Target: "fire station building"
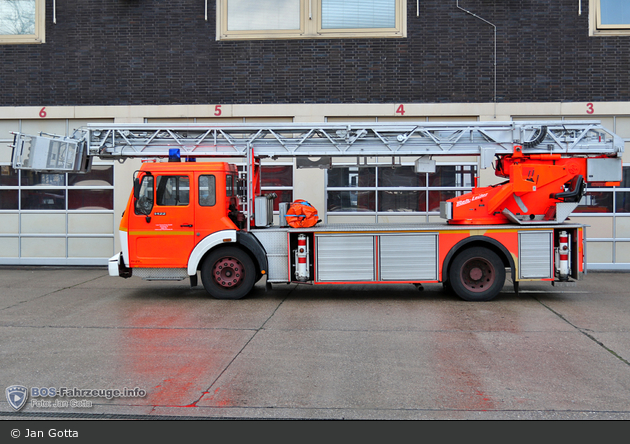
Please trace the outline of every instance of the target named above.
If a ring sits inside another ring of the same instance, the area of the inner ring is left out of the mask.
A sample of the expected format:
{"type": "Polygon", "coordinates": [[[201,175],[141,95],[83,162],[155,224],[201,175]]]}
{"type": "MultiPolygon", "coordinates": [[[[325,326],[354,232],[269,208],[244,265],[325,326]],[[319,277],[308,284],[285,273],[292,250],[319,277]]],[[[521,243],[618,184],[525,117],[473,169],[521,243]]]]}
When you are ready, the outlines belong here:
{"type": "MultiPolygon", "coordinates": [[[[570,220],[586,224],[588,270],[630,270],[630,27],[630,2],[623,0],[518,0],[506,2],[478,0],[210,0],[0,0],[0,265],[103,265],[120,247],[117,240],[118,224],[132,187],[132,177],[142,160],[112,161],[96,160],[88,174],[49,174],[11,168],[12,131],[69,135],[88,123],[247,123],[259,125],[294,122],[378,122],[401,121],[442,122],[466,121],[489,122],[547,120],[597,120],[625,140],[623,180],[619,187],[590,187],[570,220]]],[[[323,222],[409,223],[439,221],[439,202],[471,190],[477,173],[483,186],[501,181],[475,157],[436,157],[436,173],[415,173],[412,158],[339,159],[326,168],[302,168],[294,158],[280,158],[263,163],[262,188],[279,196],[278,201],[307,200],[318,209],[323,222]]]]}

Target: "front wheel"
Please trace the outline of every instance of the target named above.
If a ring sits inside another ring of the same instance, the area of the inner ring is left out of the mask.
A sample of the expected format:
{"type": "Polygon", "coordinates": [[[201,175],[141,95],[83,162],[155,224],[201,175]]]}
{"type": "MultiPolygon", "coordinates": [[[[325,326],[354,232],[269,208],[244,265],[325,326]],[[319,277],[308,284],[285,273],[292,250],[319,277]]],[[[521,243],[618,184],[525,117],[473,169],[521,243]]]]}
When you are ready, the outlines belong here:
{"type": "Polygon", "coordinates": [[[256,270],[253,262],[247,253],[235,247],[223,247],[211,252],[204,260],[201,269],[201,277],[204,288],[211,296],[217,299],[240,299],[247,295],[252,289],[255,283],[256,277],[256,270]]]}
{"type": "Polygon", "coordinates": [[[453,291],[461,298],[468,301],[488,301],[496,297],[503,287],[505,280],[505,267],[499,256],[493,251],[484,247],[472,247],[461,252],[454,258],[449,270],[449,283],[453,291]]]}

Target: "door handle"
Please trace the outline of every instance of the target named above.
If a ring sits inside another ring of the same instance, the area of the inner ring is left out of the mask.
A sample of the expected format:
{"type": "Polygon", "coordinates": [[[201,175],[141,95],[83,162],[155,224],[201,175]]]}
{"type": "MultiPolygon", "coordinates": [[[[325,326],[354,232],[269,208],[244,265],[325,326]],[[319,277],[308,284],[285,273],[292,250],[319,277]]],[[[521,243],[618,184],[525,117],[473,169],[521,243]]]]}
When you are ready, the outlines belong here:
{"type": "Polygon", "coordinates": [[[193,225],[191,224],[184,224],[180,225],[180,227],[193,227],[193,225]]]}

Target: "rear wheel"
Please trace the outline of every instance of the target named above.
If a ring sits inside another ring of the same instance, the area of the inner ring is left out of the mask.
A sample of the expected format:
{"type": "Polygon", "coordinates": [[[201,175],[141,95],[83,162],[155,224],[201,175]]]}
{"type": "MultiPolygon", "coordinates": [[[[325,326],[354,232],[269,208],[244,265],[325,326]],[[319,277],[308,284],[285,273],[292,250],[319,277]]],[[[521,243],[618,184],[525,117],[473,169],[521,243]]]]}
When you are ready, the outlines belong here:
{"type": "Polygon", "coordinates": [[[493,251],[484,247],[472,247],[461,252],[454,258],[449,270],[449,284],[453,291],[461,298],[468,301],[488,301],[496,297],[503,287],[505,280],[505,267],[499,256],[493,251]]]}
{"type": "Polygon", "coordinates": [[[211,252],[205,259],[201,268],[201,277],[203,285],[207,292],[213,297],[217,299],[240,299],[247,295],[252,289],[255,283],[256,277],[256,270],[253,262],[247,253],[235,247],[225,247],[211,252]]]}

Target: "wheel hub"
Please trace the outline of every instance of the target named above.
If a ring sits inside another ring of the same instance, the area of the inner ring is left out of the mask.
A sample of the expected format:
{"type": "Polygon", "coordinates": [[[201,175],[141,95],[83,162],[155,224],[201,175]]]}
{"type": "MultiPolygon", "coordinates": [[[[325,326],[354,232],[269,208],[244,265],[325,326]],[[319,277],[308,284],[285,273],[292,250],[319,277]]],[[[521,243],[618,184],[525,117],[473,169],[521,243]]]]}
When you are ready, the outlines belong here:
{"type": "Polygon", "coordinates": [[[476,267],[470,270],[470,278],[473,280],[478,281],[482,278],[483,274],[483,272],[480,268],[476,267]]]}
{"type": "Polygon", "coordinates": [[[240,261],[232,257],[224,257],[215,262],[212,273],[215,280],[220,286],[227,288],[233,288],[242,283],[245,276],[244,268],[240,261]]]}
{"type": "Polygon", "coordinates": [[[487,259],[477,257],[479,258],[472,258],[466,261],[461,271],[462,283],[466,289],[472,292],[482,292],[491,286],[495,282],[496,274],[493,266],[487,259]]]}

